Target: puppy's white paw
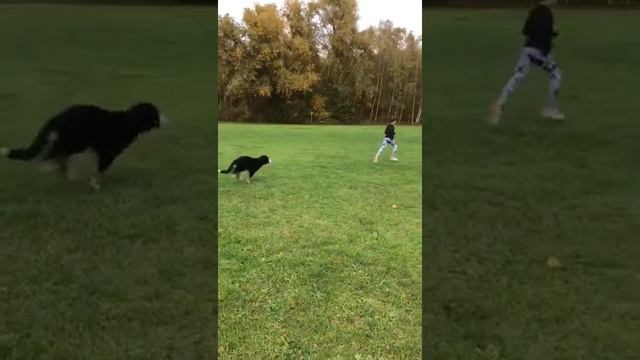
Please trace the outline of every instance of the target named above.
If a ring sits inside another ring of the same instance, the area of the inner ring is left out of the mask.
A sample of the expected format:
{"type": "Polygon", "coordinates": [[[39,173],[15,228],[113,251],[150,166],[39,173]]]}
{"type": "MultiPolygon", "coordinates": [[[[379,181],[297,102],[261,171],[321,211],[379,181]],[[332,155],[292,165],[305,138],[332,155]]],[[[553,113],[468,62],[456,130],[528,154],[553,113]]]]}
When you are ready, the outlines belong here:
{"type": "Polygon", "coordinates": [[[5,147],[1,147],[0,150],[0,156],[6,157],[7,155],[8,157],[8,155],[10,151],[11,150],[5,147]]]}
{"type": "Polygon", "coordinates": [[[98,178],[94,177],[93,176],[90,180],[90,185],[93,189],[95,191],[99,191],[101,188],[101,182],[98,178]]]}

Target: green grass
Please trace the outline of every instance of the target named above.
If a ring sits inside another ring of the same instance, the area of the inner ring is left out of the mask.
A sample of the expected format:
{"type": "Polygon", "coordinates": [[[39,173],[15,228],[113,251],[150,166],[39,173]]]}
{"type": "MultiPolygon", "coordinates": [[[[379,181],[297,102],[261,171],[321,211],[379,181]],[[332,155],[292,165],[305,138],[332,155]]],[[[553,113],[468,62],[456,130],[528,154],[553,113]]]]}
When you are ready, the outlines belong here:
{"type": "Polygon", "coordinates": [[[382,138],[384,126],[297,126],[220,124],[218,165],[224,169],[238,155],[269,155],[274,162],[259,170],[250,185],[226,175],[220,175],[218,180],[219,212],[219,354],[221,359],[275,358],[302,359],[357,358],[421,359],[421,228],[422,218],[421,195],[421,128],[398,127],[399,163],[389,162],[389,148],[378,165],[371,162],[382,138]]]}
{"type": "Polygon", "coordinates": [[[214,357],[215,257],[215,148],[215,12],[215,8],[158,8],[152,7],[0,6],[0,145],[18,146],[28,144],[46,118],[73,103],[91,103],[121,109],[140,99],[155,101],[174,121],[165,129],[143,136],[109,169],[102,192],[94,194],[85,182],[66,182],[29,164],[0,160],[0,359],[201,359],[214,357]]]}
{"type": "Polygon", "coordinates": [[[519,33],[527,11],[523,10],[464,11],[428,10],[424,12],[425,35],[424,88],[426,120],[424,157],[426,174],[425,213],[425,345],[431,359],[638,359],[640,254],[638,227],[640,203],[640,113],[637,103],[637,85],[640,81],[638,50],[640,46],[638,12],[557,10],[556,23],[561,33],[555,54],[564,74],[560,103],[569,118],[563,124],[543,120],[538,115],[546,95],[547,78],[540,70],[533,71],[509,103],[500,128],[490,129],[485,122],[489,106],[513,71],[522,39],[519,33]],[[550,269],[545,263],[549,256],[556,256],[564,266],[550,269]]]}

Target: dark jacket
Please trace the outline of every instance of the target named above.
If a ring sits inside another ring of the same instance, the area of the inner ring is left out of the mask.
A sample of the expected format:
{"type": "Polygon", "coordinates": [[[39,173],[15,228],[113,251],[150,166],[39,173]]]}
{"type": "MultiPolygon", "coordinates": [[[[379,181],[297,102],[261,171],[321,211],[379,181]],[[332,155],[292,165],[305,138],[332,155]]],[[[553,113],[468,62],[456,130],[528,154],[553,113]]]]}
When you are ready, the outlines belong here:
{"type": "Polygon", "coordinates": [[[541,51],[544,55],[548,55],[551,51],[552,47],[552,41],[558,34],[554,29],[554,21],[552,11],[546,5],[538,5],[530,11],[526,21],[522,30],[522,34],[526,37],[525,46],[535,48],[541,51]]]}
{"type": "Polygon", "coordinates": [[[393,140],[395,135],[395,130],[394,125],[390,124],[385,128],[385,137],[390,139],[393,140]]]}

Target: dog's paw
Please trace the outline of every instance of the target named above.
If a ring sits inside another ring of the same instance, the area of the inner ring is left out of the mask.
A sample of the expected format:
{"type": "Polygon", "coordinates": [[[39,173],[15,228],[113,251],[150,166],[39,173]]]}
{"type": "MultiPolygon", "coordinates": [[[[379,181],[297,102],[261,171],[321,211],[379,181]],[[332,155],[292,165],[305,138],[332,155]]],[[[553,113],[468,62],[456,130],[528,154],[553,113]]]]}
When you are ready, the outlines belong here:
{"type": "Polygon", "coordinates": [[[90,179],[90,183],[89,183],[92,189],[97,192],[98,191],[101,189],[101,184],[102,186],[100,179],[96,178],[97,177],[93,177],[90,179]]]}
{"type": "Polygon", "coordinates": [[[1,147],[0,150],[0,156],[6,157],[6,155],[7,157],[10,151],[9,149],[5,147],[1,147]]]}

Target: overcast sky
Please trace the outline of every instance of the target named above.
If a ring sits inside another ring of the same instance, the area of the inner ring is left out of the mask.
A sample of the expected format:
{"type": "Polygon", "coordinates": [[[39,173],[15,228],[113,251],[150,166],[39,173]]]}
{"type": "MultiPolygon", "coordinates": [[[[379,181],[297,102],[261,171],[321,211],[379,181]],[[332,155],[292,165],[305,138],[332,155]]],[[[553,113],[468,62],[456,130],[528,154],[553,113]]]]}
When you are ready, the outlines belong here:
{"type": "MultiPolygon", "coordinates": [[[[403,27],[417,35],[422,35],[422,2],[417,0],[358,0],[358,13],[359,17],[358,24],[360,30],[376,25],[383,20],[391,20],[396,27],[403,27]]],[[[271,3],[275,3],[279,9],[282,9],[285,0],[220,0],[218,3],[218,10],[219,14],[223,15],[227,13],[233,17],[236,21],[241,21],[244,8],[251,8],[256,3],[262,4],[271,3]]],[[[302,0],[306,3],[309,0],[302,0]]]]}

